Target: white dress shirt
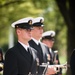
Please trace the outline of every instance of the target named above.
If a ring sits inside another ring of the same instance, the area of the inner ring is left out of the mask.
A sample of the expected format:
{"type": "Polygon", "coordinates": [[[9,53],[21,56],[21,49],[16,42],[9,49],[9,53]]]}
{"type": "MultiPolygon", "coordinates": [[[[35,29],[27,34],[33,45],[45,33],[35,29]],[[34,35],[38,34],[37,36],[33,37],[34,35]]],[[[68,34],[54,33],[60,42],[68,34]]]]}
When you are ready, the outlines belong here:
{"type": "Polygon", "coordinates": [[[30,44],[26,45],[23,43],[19,41],[18,42],[27,50],[25,51],[29,51],[26,49],[30,46],[28,45],[30,44]]]}

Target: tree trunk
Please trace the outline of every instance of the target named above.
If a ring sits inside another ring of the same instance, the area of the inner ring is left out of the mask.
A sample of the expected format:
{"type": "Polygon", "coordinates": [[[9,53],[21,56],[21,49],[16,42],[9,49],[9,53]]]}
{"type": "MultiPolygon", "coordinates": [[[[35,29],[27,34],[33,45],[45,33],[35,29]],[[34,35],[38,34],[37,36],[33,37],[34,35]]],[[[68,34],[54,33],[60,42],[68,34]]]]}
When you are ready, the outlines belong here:
{"type": "MultiPolygon", "coordinates": [[[[74,34],[75,30],[75,11],[74,6],[75,8],[75,2],[73,0],[69,0],[68,3],[69,3],[69,7],[67,9],[66,3],[67,5],[66,0],[56,0],[56,2],[63,17],[64,17],[64,21],[66,22],[67,28],[67,59],[68,65],[70,61],[70,57],[72,52],[75,47],[75,32],[74,34]]],[[[71,72],[70,68],[68,68],[67,73],[67,75],[71,75],[71,72]]]]}
{"type": "MultiPolygon", "coordinates": [[[[70,13],[70,17],[72,24],[71,26],[68,26],[68,29],[67,34],[68,32],[67,39],[67,53],[68,59],[67,57],[68,64],[70,62],[70,58],[71,54],[75,47],[75,11],[74,6],[75,8],[75,2],[73,0],[69,0],[70,7],[69,5],[70,9],[69,11],[70,13]]],[[[70,67],[67,72],[67,75],[71,75],[71,72],[70,67]]]]}

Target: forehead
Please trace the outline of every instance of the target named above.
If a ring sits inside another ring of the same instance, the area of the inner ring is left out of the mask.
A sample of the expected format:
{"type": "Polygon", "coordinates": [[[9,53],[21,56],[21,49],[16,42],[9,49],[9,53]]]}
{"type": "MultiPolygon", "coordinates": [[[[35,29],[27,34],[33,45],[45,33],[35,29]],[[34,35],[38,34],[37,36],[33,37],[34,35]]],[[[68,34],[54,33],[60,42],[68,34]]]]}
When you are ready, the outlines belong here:
{"type": "Polygon", "coordinates": [[[39,29],[40,28],[44,28],[41,26],[34,26],[33,28],[39,29]]]}
{"type": "Polygon", "coordinates": [[[54,40],[45,38],[43,40],[52,42],[54,40]]]}

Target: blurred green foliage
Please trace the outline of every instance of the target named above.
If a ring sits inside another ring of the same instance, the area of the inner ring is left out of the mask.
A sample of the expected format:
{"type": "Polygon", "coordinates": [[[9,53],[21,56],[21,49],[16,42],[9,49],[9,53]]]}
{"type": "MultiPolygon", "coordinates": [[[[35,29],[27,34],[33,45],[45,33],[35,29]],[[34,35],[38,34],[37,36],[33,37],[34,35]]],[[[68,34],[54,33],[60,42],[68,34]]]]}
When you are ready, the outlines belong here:
{"type": "MultiPolygon", "coordinates": [[[[11,27],[11,23],[12,23],[17,20],[25,17],[30,17],[28,16],[32,17],[43,16],[45,20],[44,25],[45,25],[44,27],[44,31],[50,30],[54,30],[56,33],[54,48],[58,50],[59,51],[60,61],[61,63],[65,63],[66,61],[66,57],[67,59],[66,54],[66,46],[67,48],[66,41],[67,28],[66,26],[62,16],[61,17],[61,13],[60,13],[58,8],[55,2],[55,0],[0,0],[0,46],[3,50],[5,52],[7,51],[9,42],[9,30],[10,30],[9,28],[11,27]]],[[[17,40],[17,36],[16,38],[15,33],[14,34],[14,39],[15,37],[14,42],[15,40],[14,45],[17,40]]]]}
{"type": "MultiPolygon", "coordinates": [[[[58,49],[60,57],[61,55],[62,57],[64,53],[64,57],[66,57],[66,32],[67,28],[64,21],[62,15],[61,17],[61,13],[60,13],[58,8],[55,2],[55,0],[0,0],[0,46],[3,50],[4,52],[8,49],[9,37],[9,29],[11,25],[11,23],[12,23],[17,20],[25,17],[30,17],[28,16],[32,17],[43,16],[45,20],[44,25],[45,25],[44,27],[44,31],[50,30],[54,30],[56,33],[55,42],[55,46],[54,44],[55,49],[58,49]]],[[[63,63],[66,61],[66,58],[64,62],[62,59],[63,63]]],[[[16,36],[15,39],[17,39],[16,36]]]]}

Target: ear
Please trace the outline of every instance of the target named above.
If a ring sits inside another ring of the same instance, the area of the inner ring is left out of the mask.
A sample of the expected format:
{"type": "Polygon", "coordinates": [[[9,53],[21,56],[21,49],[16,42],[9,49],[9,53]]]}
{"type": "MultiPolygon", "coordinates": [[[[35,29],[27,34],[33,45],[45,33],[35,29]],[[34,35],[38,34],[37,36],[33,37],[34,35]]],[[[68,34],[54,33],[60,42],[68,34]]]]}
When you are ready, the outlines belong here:
{"type": "Polygon", "coordinates": [[[16,32],[19,36],[21,34],[21,30],[19,29],[17,29],[16,32]]]}

